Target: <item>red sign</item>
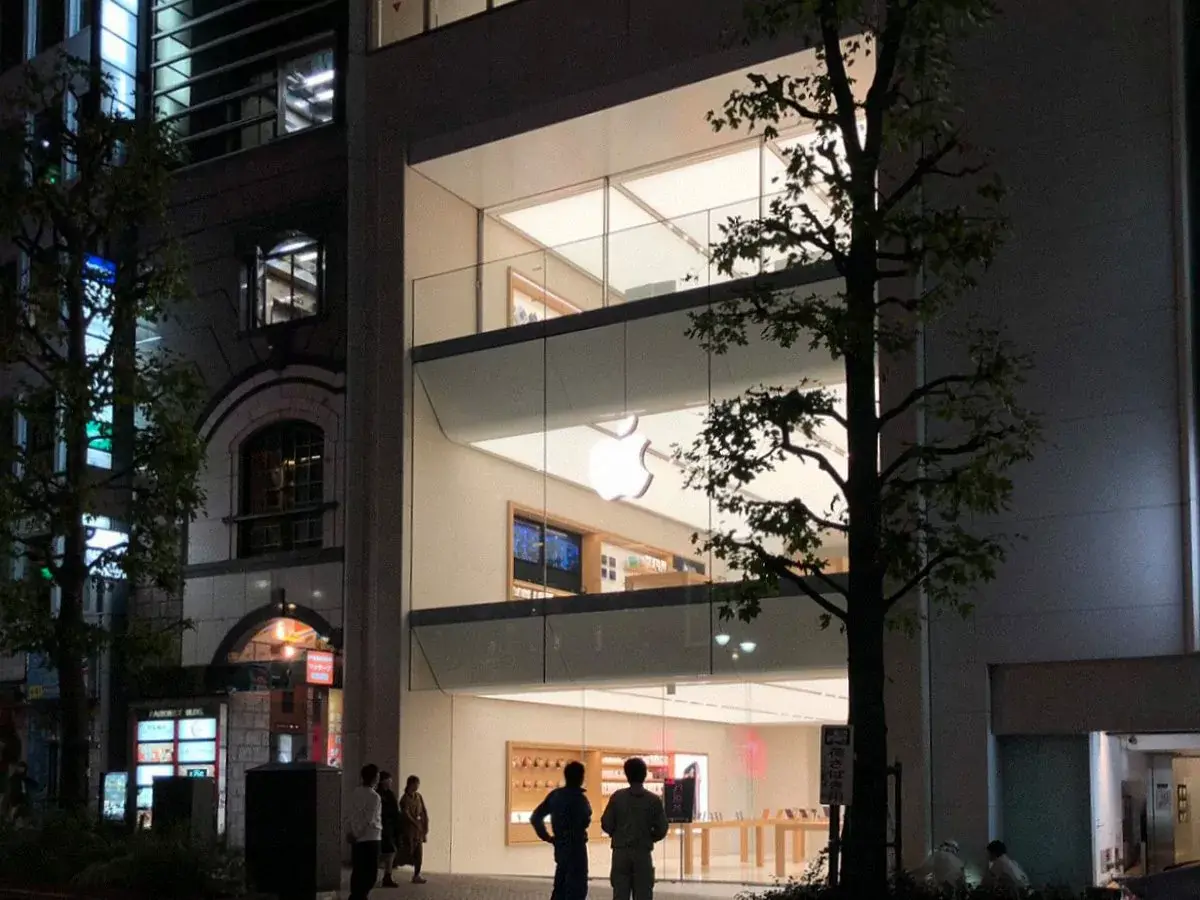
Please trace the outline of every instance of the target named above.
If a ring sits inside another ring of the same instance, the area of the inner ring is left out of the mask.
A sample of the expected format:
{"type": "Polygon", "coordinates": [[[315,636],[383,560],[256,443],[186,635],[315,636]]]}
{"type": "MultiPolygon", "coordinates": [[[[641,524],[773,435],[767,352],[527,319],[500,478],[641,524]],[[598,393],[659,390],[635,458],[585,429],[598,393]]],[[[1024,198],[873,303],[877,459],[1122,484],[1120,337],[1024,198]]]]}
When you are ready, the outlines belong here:
{"type": "Polygon", "coordinates": [[[309,684],[332,686],[334,682],[334,657],[332,653],[319,651],[308,651],[306,655],[306,680],[309,684]]]}

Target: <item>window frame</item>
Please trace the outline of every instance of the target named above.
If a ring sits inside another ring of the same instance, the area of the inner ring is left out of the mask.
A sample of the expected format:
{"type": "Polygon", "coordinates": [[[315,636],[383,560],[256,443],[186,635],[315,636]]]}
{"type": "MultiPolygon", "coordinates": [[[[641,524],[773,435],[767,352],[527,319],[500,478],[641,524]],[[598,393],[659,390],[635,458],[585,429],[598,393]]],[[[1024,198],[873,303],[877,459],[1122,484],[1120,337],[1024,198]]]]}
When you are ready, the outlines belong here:
{"type": "Polygon", "coordinates": [[[263,242],[256,243],[253,254],[242,263],[241,290],[246,331],[258,332],[292,327],[322,319],[325,314],[328,258],[327,243],[324,237],[307,233],[297,229],[279,234],[270,244],[270,249],[264,249],[263,242]],[[264,321],[268,318],[266,307],[269,297],[266,289],[269,263],[276,260],[290,259],[290,269],[294,295],[295,273],[297,269],[296,259],[299,254],[316,251],[315,265],[314,306],[313,312],[278,321],[264,321]]]}
{"type": "Polygon", "coordinates": [[[326,436],[322,427],[308,420],[292,418],[274,422],[255,431],[242,442],[238,450],[238,514],[232,518],[237,530],[237,558],[252,558],[278,553],[315,551],[324,547],[326,540],[325,514],[334,505],[325,499],[327,469],[326,436]],[[290,488],[292,499],[289,506],[282,498],[277,510],[256,508],[259,487],[255,485],[255,477],[266,474],[268,468],[256,469],[252,458],[259,453],[278,452],[278,468],[283,468],[290,459],[293,472],[298,469],[298,450],[299,446],[320,447],[320,464],[310,464],[306,488],[311,492],[315,486],[311,467],[318,467],[320,498],[315,500],[310,497],[303,504],[295,501],[296,482],[294,474],[291,485],[281,484],[276,490],[285,495],[290,488]],[[265,524],[278,528],[278,539],[272,543],[259,543],[255,537],[255,529],[265,524]],[[317,539],[295,540],[295,525],[304,520],[310,529],[315,525],[319,533],[317,539]],[[308,439],[303,443],[297,439],[303,435],[308,439]]]}

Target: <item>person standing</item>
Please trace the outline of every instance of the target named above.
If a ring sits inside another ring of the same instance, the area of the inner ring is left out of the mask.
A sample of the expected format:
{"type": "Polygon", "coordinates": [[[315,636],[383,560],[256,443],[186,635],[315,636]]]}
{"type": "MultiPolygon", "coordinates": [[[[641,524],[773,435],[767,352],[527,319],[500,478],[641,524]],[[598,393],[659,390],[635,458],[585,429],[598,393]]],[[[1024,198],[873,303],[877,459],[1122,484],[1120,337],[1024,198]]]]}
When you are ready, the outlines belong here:
{"type": "Polygon", "coordinates": [[[397,887],[393,877],[394,864],[400,836],[400,812],[397,798],[392,788],[392,775],[387,772],[380,772],[378,790],[381,802],[381,819],[382,825],[380,851],[381,866],[383,872],[382,887],[397,887]]]}
{"type": "Polygon", "coordinates": [[[613,793],[601,817],[601,829],[611,838],[612,850],[611,882],[614,900],[652,900],[655,877],[653,854],[654,845],[668,836],[668,825],[662,799],[644,787],[648,772],[645,761],[637,757],[626,760],[624,770],[629,787],[613,793]]]}
{"type": "Polygon", "coordinates": [[[408,859],[414,867],[414,874],[412,880],[413,884],[426,884],[426,879],[422,876],[423,846],[427,840],[429,829],[429,818],[423,798],[419,792],[420,782],[418,776],[412,775],[407,778],[405,790],[399,801],[401,820],[400,834],[406,850],[408,859]]]}
{"type": "Polygon", "coordinates": [[[563,768],[565,786],[551,791],[532,813],[530,822],[537,836],[543,841],[553,845],[556,866],[551,900],[585,900],[588,893],[588,871],[587,830],[591,823],[592,810],[584,789],[585,768],[579,761],[572,761],[563,768]],[[545,820],[549,816],[553,835],[546,830],[545,820]]]}
{"type": "Polygon", "coordinates": [[[375,886],[379,865],[380,844],[382,833],[382,801],[376,790],[379,779],[379,768],[373,764],[366,764],[361,769],[361,784],[354,789],[349,803],[347,839],[352,844],[352,865],[349,900],[366,900],[375,886]]]}
{"type": "Polygon", "coordinates": [[[1009,856],[1006,845],[1002,841],[996,840],[988,844],[987,851],[989,860],[988,871],[984,881],[984,887],[990,890],[998,897],[1015,899],[1023,895],[1030,887],[1029,879],[1019,864],[1009,856]]]}
{"type": "Polygon", "coordinates": [[[960,854],[959,844],[953,841],[945,841],[936,848],[912,874],[914,881],[921,886],[931,886],[936,893],[955,894],[965,885],[965,866],[960,854]]]}

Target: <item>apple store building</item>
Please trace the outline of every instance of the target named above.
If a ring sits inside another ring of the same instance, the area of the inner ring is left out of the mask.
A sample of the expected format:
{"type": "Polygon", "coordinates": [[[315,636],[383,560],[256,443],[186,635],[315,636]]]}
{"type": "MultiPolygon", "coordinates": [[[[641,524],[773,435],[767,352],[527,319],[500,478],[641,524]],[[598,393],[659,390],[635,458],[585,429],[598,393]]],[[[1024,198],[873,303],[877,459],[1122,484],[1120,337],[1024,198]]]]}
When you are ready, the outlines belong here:
{"type": "MultiPolygon", "coordinates": [[[[426,801],[444,820],[431,834],[426,866],[440,871],[543,876],[550,865],[529,824],[530,813],[572,759],[584,762],[596,820],[606,797],[623,784],[622,762],[635,754],[649,762],[651,789],[685,775],[697,779],[696,824],[676,831],[657,851],[660,878],[758,882],[802,875],[827,845],[827,820],[819,800],[819,726],[846,719],[845,648],[839,633],[820,630],[816,606],[800,596],[770,597],[750,623],[724,614],[731,584],[741,578],[703,548],[706,532],[735,528],[688,479],[676,454],[697,444],[709,402],[762,384],[813,383],[837,391],[840,367],[822,352],[755,342],[716,357],[686,335],[694,311],[716,295],[706,290],[555,318],[534,317],[519,326],[415,346],[411,429],[409,560],[411,667],[403,708],[401,766],[420,775],[426,801]]],[[[814,468],[784,461],[744,489],[763,499],[797,497],[824,507],[826,486],[814,468]]],[[[546,289],[510,272],[514,294],[547,309],[546,289]]],[[[592,866],[606,870],[608,850],[598,831],[591,844],[592,866]]],[[[844,571],[845,548],[828,544],[829,572],[844,571]]],[[[839,459],[838,435],[818,436],[839,459]]],[[[787,289],[824,291],[829,285],[812,281],[787,289]]]]}

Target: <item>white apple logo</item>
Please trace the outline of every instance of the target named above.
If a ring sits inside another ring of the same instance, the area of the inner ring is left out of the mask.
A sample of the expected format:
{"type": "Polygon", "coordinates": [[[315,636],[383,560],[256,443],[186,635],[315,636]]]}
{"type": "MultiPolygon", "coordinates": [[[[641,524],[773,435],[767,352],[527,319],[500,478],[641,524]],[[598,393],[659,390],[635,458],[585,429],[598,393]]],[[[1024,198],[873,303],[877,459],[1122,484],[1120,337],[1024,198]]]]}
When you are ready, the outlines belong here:
{"type": "Polygon", "coordinates": [[[589,471],[590,481],[595,491],[604,500],[633,500],[641,498],[647,491],[654,477],[644,466],[644,456],[651,442],[645,436],[636,433],[638,416],[631,416],[612,424],[617,435],[603,438],[591,449],[589,471]]]}

